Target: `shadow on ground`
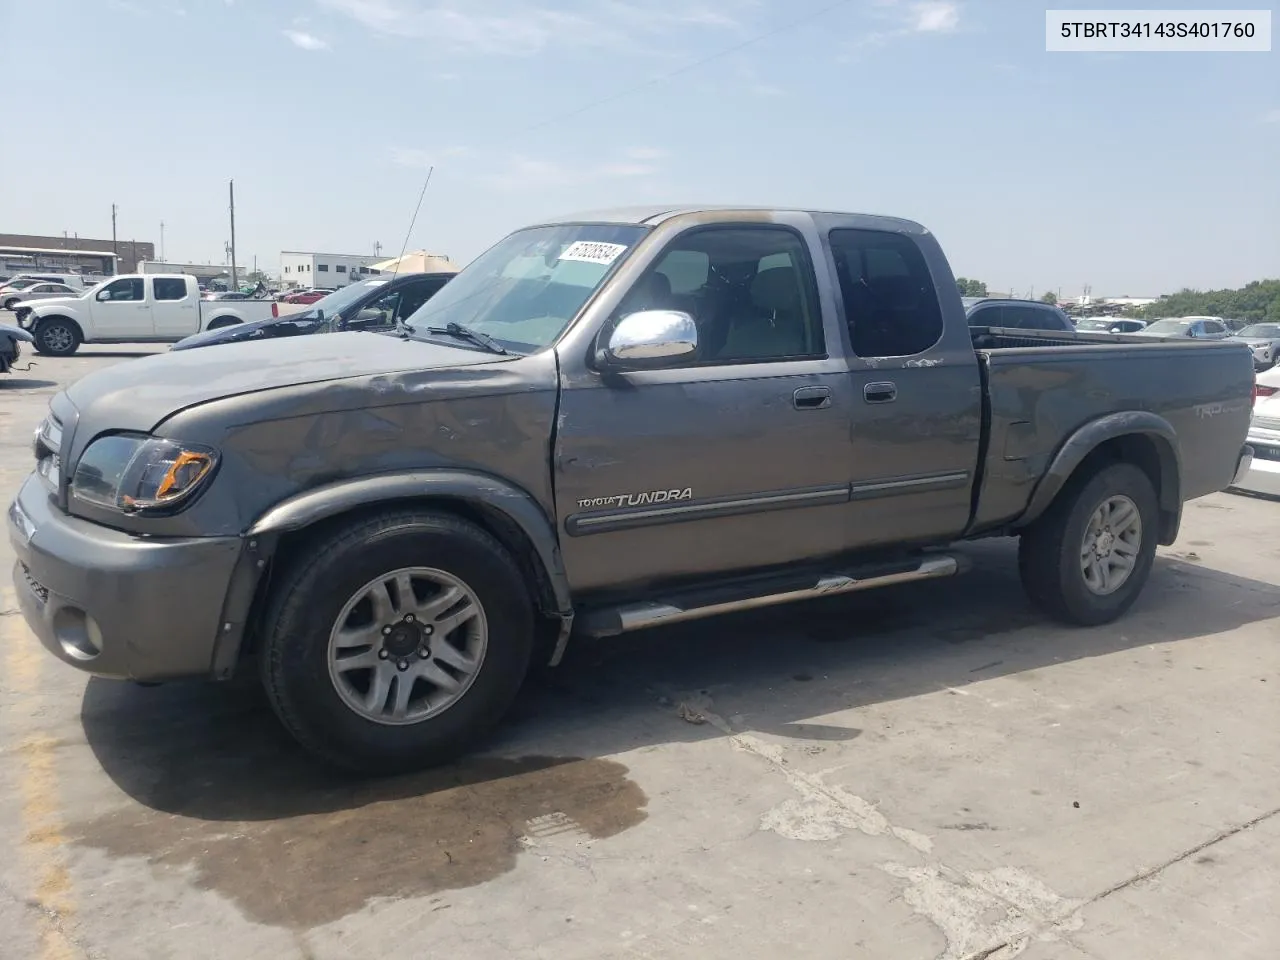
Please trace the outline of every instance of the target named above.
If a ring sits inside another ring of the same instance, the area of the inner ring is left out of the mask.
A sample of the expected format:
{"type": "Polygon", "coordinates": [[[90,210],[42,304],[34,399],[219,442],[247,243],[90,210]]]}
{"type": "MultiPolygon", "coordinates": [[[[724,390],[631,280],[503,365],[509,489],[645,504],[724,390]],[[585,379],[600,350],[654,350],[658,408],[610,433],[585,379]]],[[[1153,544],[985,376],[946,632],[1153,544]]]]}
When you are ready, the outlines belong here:
{"type": "Polygon", "coordinates": [[[36,389],[54,387],[59,386],[56,381],[41,379],[27,378],[17,375],[22,371],[18,371],[0,380],[0,389],[14,390],[21,389],[36,389]]]}
{"type": "Polygon", "coordinates": [[[148,689],[93,679],[84,696],[81,719],[90,745],[106,774],[135,801],[105,816],[67,827],[73,841],[118,855],[195,868],[196,882],[230,897],[258,922],[303,928],[335,920],[379,897],[424,896],[489,880],[512,868],[528,834],[568,831],[591,838],[613,835],[644,820],[646,797],[613,755],[644,746],[724,736],[683,706],[725,698],[757,731],[802,740],[853,740],[858,730],[806,722],[809,718],[1162,642],[1215,634],[1280,614],[1280,588],[1161,557],[1144,597],[1126,619],[1107,627],[1073,630],[1052,625],[1028,605],[1018,585],[1012,542],[994,541],[967,546],[975,568],[961,578],[777,608],[639,634],[601,646],[580,646],[560,669],[531,683],[487,754],[426,774],[375,781],[350,781],[315,766],[282,732],[250,677],[229,686],[177,685],[148,689]]]}

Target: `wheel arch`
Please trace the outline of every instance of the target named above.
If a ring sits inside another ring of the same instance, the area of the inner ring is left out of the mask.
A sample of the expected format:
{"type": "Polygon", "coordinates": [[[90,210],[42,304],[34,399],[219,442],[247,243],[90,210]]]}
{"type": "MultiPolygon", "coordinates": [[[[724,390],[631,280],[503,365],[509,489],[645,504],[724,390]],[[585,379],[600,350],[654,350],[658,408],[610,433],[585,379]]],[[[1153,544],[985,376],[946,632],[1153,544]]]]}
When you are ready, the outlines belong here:
{"type": "Polygon", "coordinates": [[[268,509],[244,533],[246,548],[229,589],[221,634],[215,647],[211,672],[219,680],[230,676],[243,655],[257,645],[252,629],[271,592],[272,572],[336,528],[389,509],[413,507],[451,513],[485,530],[509,550],[530,586],[536,608],[552,623],[562,623],[561,637],[573,619],[572,602],[554,524],[529,493],[500,478],[468,471],[444,470],[389,474],[332,483],[300,493],[268,509]]]}
{"type": "Polygon", "coordinates": [[[244,322],[239,316],[229,313],[224,313],[211,318],[205,326],[206,330],[220,329],[233,326],[238,325],[244,322]]]}
{"type": "Polygon", "coordinates": [[[1015,525],[1019,528],[1025,527],[1043,515],[1059,495],[1078,478],[1088,478],[1104,465],[1115,462],[1129,462],[1144,470],[1155,489],[1160,513],[1158,542],[1167,546],[1176,540],[1181,518],[1181,463],[1176,433],[1171,425],[1160,416],[1146,411],[1132,411],[1108,415],[1086,423],[1071,434],[1055,454],[1033,493],[1026,510],[1015,525]]]}

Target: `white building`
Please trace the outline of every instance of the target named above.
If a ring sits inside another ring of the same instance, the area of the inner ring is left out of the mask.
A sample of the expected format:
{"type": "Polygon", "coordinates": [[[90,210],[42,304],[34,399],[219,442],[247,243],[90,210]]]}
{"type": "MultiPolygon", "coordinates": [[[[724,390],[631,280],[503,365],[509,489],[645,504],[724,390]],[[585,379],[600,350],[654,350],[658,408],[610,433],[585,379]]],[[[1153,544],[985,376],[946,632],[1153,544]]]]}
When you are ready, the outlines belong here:
{"type": "Polygon", "coordinates": [[[293,251],[281,251],[280,281],[284,287],[318,287],[338,288],[378,273],[370,267],[386,258],[375,256],[346,255],[293,251]]]}

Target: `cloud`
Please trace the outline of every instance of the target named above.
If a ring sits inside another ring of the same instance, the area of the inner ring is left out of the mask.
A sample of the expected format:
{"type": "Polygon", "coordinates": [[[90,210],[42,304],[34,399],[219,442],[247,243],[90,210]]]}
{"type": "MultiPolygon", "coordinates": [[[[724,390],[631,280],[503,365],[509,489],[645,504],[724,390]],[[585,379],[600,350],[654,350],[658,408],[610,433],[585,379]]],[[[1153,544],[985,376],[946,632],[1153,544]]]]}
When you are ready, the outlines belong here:
{"type": "Polygon", "coordinates": [[[330,49],[329,43],[307,32],[296,30],[283,30],[283,35],[299,48],[309,51],[324,51],[330,49]]]}
{"type": "Polygon", "coordinates": [[[531,55],[551,46],[612,48],[636,50],[638,39],[659,37],[686,28],[728,29],[738,27],[737,11],[755,6],[755,0],[711,0],[683,9],[674,9],[669,0],[569,0],[555,4],[547,0],[410,0],[316,0],[321,6],[350,18],[377,35],[426,40],[457,51],[494,55],[531,55]]]}
{"type": "Polygon", "coordinates": [[[543,189],[578,186],[590,181],[637,179],[653,176],[661,171],[661,160],[667,157],[667,152],[658,148],[636,147],[624,151],[617,157],[592,167],[585,167],[580,163],[568,164],[518,154],[510,157],[494,172],[479,178],[487,185],[496,189],[508,191],[543,189]]]}
{"type": "Polygon", "coordinates": [[[404,147],[393,147],[390,153],[391,162],[397,165],[424,170],[429,167],[441,165],[443,161],[468,156],[471,152],[468,148],[460,146],[451,146],[433,150],[404,147]]]}
{"type": "Polygon", "coordinates": [[[956,3],[945,0],[928,0],[928,2],[920,2],[912,4],[911,9],[912,27],[915,32],[952,32],[959,24],[959,8],[956,3]]]}

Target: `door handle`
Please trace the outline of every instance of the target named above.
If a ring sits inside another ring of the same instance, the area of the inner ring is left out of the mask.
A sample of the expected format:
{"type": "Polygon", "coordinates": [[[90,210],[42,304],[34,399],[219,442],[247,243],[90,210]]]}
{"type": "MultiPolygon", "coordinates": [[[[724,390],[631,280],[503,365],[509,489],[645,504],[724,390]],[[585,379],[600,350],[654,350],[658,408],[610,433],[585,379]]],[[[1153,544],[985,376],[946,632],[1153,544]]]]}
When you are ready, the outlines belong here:
{"type": "Polygon", "coordinates": [[[831,391],[829,387],[823,386],[810,386],[796,389],[793,393],[793,405],[798,409],[823,409],[831,406],[831,391]]]}
{"type": "Polygon", "coordinates": [[[865,384],[863,391],[865,401],[869,403],[882,403],[891,402],[896,399],[896,385],[892,382],[874,382],[865,384]]]}

